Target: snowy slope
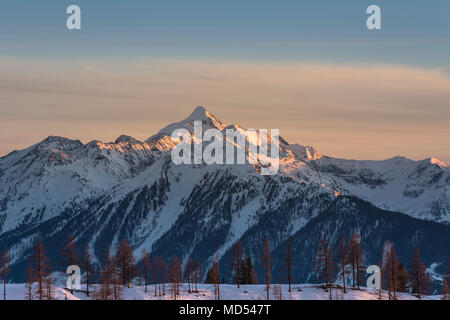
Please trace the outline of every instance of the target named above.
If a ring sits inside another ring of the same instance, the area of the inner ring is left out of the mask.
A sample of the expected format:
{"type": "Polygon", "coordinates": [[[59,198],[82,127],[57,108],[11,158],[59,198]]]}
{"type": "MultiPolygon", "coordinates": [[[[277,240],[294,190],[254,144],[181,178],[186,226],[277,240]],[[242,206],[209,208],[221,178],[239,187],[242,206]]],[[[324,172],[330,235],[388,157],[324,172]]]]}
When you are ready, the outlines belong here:
{"type": "MultiPolygon", "coordinates": [[[[234,285],[220,285],[220,300],[265,300],[266,296],[265,285],[243,285],[239,288],[234,285]]],[[[325,292],[319,285],[301,284],[293,284],[291,293],[288,292],[288,285],[281,285],[282,294],[281,297],[283,300],[329,300],[329,293],[325,292]]],[[[147,292],[143,286],[139,286],[131,288],[122,288],[122,300],[171,300],[171,295],[169,289],[171,284],[166,284],[166,296],[154,296],[154,288],[148,285],[147,292]]],[[[378,300],[380,296],[378,291],[368,290],[363,287],[359,290],[354,290],[350,289],[342,296],[341,290],[337,288],[332,290],[332,300],[378,300]]],[[[180,291],[179,300],[215,300],[213,285],[198,284],[198,292],[193,292],[189,293],[187,284],[181,284],[180,291]]],[[[72,295],[69,291],[59,287],[54,287],[54,300],[88,300],[92,299],[92,295],[88,298],[85,293],[80,292],[76,292],[72,295]]],[[[7,284],[7,300],[24,300],[26,293],[24,284],[7,284]]],[[[398,300],[419,300],[414,296],[407,293],[398,293],[398,300]]],[[[442,296],[436,295],[434,296],[424,296],[421,300],[440,300],[442,296]]],[[[381,291],[381,297],[384,301],[388,299],[387,292],[381,291]]],[[[278,300],[280,297],[270,294],[270,300],[278,300]]],[[[97,284],[94,289],[98,287],[97,284]]]]}
{"type": "Polygon", "coordinates": [[[361,161],[336,159],[322,156],[319,160],[313,161],[312,166],[319,171],[326,174],[334,180],[344,189],[343,193],[357,196],[387,210],[403,212],[417,218],[450,224],[450,169],[444,162],[431,158],[420,161],[413,161],[403,157],[397,157],[382,161],[361,161]]]}
{"type": "MultiPolygon", "coordinates": [[[[6,300],[27,300],[27,290],[24,284],[6,284],[6,300]]],[[[72,295],[69,291],[64,289],[60,287],[53,287],[53,292],[52,299],[57,300],[81,300],[74,295],[72,295]]],[[[36,285],[33,285],[33,292],[35,292],[37,288],[36,285]]],[[[2,288],[2,300],[3,298],[3,286],[2,288]]],[[[33,297],[33,300],[36,300],[36,297],[33,297]]]]}

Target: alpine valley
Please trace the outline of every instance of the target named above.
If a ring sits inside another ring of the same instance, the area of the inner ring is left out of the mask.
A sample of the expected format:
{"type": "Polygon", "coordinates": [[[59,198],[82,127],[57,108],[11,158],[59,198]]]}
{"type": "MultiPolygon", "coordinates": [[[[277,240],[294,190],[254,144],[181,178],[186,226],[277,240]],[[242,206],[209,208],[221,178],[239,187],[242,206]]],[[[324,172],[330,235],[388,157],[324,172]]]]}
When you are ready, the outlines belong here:
{"type": "Polygon", "coordinates": [[[202,107],[197,107],[189,117],[166,127],[143,142],[124,135],[112,143],[93,141],[86,144],[76,140],[52,136],[24,150],[14,151],[0,159],[0,247],[8,247],[11,258],[11,278],[16,282],[23,282],[28,258],[35,240],[42,237],[53,267],[58,270],[58,255],[66,236],[73,235],[80,252],[88,244],[96,264],[101,265],[105,248],[110,245],[113,251],[123,238],[127,239],[138,258],[143,247],[152,255],[169,257],[175,254],[184,262],[189,257],[197,257],[206,271],[218,253],[225,278],[229,248],[239,238],[246,252],[257,266],[260,244],[265,237],[269,239],[272,256],[273,281],[281,281],[283,247],[289,237],[293,246],[294,260],[294,282],[309,283],[316,281],[313,271],[313,257],[319,239],[326,235],[334,248],[341,235],[360,234],[366,264],[378,264],[385,240],[392,242],[402,263],[408,264],[416,247],[420,250],[422,258],[432,274],[442,273],[450,251],[450,168],[443,162],[433,158],[417,161],[396,157],[382,161],[363,161],[339,159],[322,155],[312,147],[289,143],[280,137],[280,165],[278,174],[266,176],[259,174],[260,166],[251,164],[233,165],[175,165],[171,159],[171,151],[177,144],[169,137],[174,129],[184,128],[193,133],[194,121],[202,121],[203,129],[215,128],[224,133],[228,129],[244,132],[241,126],[224,124],[202,107]]]}

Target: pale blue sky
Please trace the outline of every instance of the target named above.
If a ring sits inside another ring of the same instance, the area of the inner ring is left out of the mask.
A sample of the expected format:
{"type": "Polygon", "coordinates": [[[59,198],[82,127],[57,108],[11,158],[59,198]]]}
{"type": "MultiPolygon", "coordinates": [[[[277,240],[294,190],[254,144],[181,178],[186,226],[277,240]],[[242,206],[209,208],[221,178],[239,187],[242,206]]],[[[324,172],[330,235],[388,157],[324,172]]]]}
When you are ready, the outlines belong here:
{"type": "Polygon", "coordinates": [[[309,1],[295,0],[230,0],[226,1],[208,0],[134,0],[128,1],[106,0],[88,0],[83,1],[51,0],[30,1],[24,0],[2,0],[0,15],[0,56],[12,56],[53,58],[70,57],[82,58],[127,57],[157,57],[266,60],[277,61],[297,60],[332,61],[336,62],[375,61],[407,64],[419,66],[449,68],[450,34],[450,0],[425,1],[421,0],[348,0],[344,1],[330,0],[309,1]],[[82,21],[83,29],[79,32],[68,31],[65,27],[65,8],[70,4],[78,4],[82,9],[82,21]],[[365,10],[370,3],[381,6],[383,31],[368,31],[365,25],[365,10]]]}

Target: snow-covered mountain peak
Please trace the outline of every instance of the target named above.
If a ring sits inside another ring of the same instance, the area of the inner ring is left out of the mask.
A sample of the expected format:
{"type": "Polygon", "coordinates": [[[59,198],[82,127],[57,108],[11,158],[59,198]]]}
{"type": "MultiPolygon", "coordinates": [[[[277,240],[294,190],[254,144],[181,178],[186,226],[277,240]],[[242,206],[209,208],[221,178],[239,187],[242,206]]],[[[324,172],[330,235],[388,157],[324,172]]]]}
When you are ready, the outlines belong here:
{"type": "Polygon", "coordinates": [[[216,122],[221,123],[215,116],[210,113],[202,106],[197,106],[193,111],[185,120],[192,121],[208,120],[209,119],[216,122]]]}
{"type": "Polygon", "coordinates": [[[448,168],[445,162],[442,161],[435,158],[428,158],[417,162],[417,165],[414,171],[414,174],[418,177],[423,176],[425,172],[426,173],[428,173],[425,175],[438,175],[438,179],[440,179],[443,174],[446,170],[448,168]]]}
{"type": "Polygon", "coordinates": [[[131,136],[125,135],[121,135],[116,139],[114,143],[117,144],[122,143],[137,144],[141,142],[131,136]]]}
{"type": "Polygon", "coordinates": [[[83,147],[83,143],[79,140],[72,140],[68,138],[57,136],[50,136],[38,143],[36,146],[40,148],[49,149],[67,150],[77,148],[83,147]]]}
{"type": "Polygon", "coordinates": [[[171,136],[173,132],[177,129],[185,129],[192,133],[194,132],[194,121],[201,121],[203,131],[210,129],[217,129],[221,131],[226,127],[222,122],[213,115],[207,111],[204,107],[198,106],[194,110],[187,118],[179,122],[173,123],[167,126],[160,130],[157,134],[152,136],[145,141],[147,142],[151,142],[159,139],[165,136],[171,136]]]}
{"type": "Polygon", "coordinates": [[[428,161],[432,164],[436,165],[443,169],[448,168],[448,165],[443,161],[436,158],[431,157],[431,158],[426,159],[426,161],[428,161]]]}
{"type": "MultiPolygon", "coordinates": [[[[195,121],[202,121],[202,131],[213,128],[222,132],[213,138],[224,142],[224,148],[234,144],[237,158],[240,141],[246,130],[237,125],[225,125],[202,107],[197,107],[187,118],[166,127],[146,142],[140,142],[130,136],[122,135],[113,142],[92,141],[84,145],[78,140],[52,136],[28,148],[0,158],[0,243],[7,245],[15,255],[15,259],[24,267],[34,237],[41,236],[51,245],[51,252],[57,252],[58,241],[69,232],[78,236],[80,248],[87,244],[94,249],[95,259],[100,262],[106,244],[113,247],[125,237],[138,254],[142,248],[152,248],[152,255],[161,256],[170,252],[184,259],[189,255],[200,258],[203,267],[207,268],[217,252],[225,253],[228,247],[239,238],[249,252],[257,252],[262,235],[270,235],[274,247],[282,247],[285,237],[304,231],[298,241],[300,249],[319,230],[337,230],[330,217],[336,216],[336,226],[342,226],[347,234],[366,227],[378,242],[387,238],[383,224],[389,229],[391,225],[406,227],[412,231],[397,241],[411,238],[415,247],[423,234],[435,235],[425,225],[421,234],[415,234],[419,222],[405,217],[400,220],[395,213],[379,212],[380,226],[372,226],[372,213],[384,210],[394,211],[420,219],[445,224],[435,227],[440,230],[450,225],[450,171],[445,163],[434,158],[415,161],[400,156],[380,161],[339,159],[322,155],[312,147],[288,143],[280,137],[280,171],[274,176],[263,176],[259,174],[262,165],[208,165],[204,164],[176,165],[171,159],[171,150],[178,143],[170,138],[176,128],[184,128],[193,134],[195,121]],[[358,204],[356,198],[365,200],[368,204],[358,204]],[[309,222],[316,227],[302,229],[309,222]],[[227,129],[233,130],[235,136],[227,135],[227,129]]],[[[253,134],[246,138],[248,158],[256,154],[250,143],[256,146],[259,142],[253,134]]],[[[449,239],[448,231],[440,231],[439,239],[449,239]]],[[[435,243],[440,245],[441,241],[424,240],[421,244],[435,243]]],[[[441,256],[447,246],[435,254],[441,256]]],[[[308,265],[302,264],[303,270],[310,270],[308,265]]],[[[17,274],[24,275],[20,265],[17,274]]],[[[305,271],[302,276],[306,279],[309,271],[305,271]]],[[[378,258],[381,252],[371,253],[378,258]]],[[[403,248],[413,244],[403,243],[403,248]]]]}

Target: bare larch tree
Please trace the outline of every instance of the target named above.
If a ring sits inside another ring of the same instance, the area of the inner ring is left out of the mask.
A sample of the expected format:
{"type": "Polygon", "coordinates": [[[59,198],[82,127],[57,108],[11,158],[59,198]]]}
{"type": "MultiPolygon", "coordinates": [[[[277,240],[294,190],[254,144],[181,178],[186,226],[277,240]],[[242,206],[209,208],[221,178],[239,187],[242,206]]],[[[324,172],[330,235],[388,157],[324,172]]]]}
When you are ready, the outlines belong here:
{"type": "Polygon", "coordinates": [[[88,243],[85,247],[84,254],[82,262],[82,266],[84,270],[85,273],[84,278],[86,286],[86,294],[89,298],[90,294],[90,287],[92,283],[94,274],[94,268],[92,264],[92,258],[90,252],[89,246],[88,243]]]}
{"type": "Polygon", "coordinates": [[[349,246],[349,257],[352,268],[352,283],[353,287],[360,289],[361,279],[361,273],[364,267],[363,262],[363,257],[361,245],[361,238],[359,234],[355,233],[350,237],[349,246]]]}
{"type": "Polygon", "coordinates": [[[292,255],[292,250],[291,241],[289,237],[286,242],[285,249],[282,259],[283,259],[283,265],[285,274],[284,277],[285,279],[288,283],[288,292],[292,293],[291,285],[293,281],[292,275],[292,271],[293,267],[292,260],[293,256],[292,255]]]}
{"type": "Polygon", "coordinates": [[[413,255],[413,258],[409,266],[410,272],[410,286],[412,293],[415,293],[420,300],[424,294],[427,294],[431,286],[430,279],[426,271],[426,267],[420,259],[420,254],[418,249],[416,248],[413,255]]]}
{"type": "Polygon", "coordinates": [[[148,279],[150,275],[150,271],[151,267],[150,259],[149,255],[145,249],[142,249],[141,254],[140,265],[141,263],[141,271],[142,277],[144,281],[144,292],[147,293],[147,291],[148,279]]]}
{"type": "Polygon", "coordinates": [[[271,260],[269,242],[267,238],[265,238],[262,243],[262,245],[260,249],[260,265],[263,267],[264,271],[264,277],[266,288],[266,299],[270,301],[270,287],[272,278],[271,273],[271,260]]]}
{"type": "Polygon", "coordinates": [[[170,269],[169,271],[171,286],[172,299],[176,301],[179,295],[179,290],[181,278],[181,265],[179,260],[177,256],[174,254],[171,258],[170,263],[170,269]]]}
{"type": "Polygon", "coordinates": [[[46,250],[41,237],[38,237],[37,241],[33,247],[33,252],[31,256],[29,261],[31,265],[33,277],[32,278],[37,282],[36,295],[39,300],[43,300],[45,297],[45,280],[50,271],[49,259],[45,254],[46,250]]]}
{"type": "Polygon", "coordinates": [[[233,245],[230,250],[229,266],[233,281],[237,286],[239,288],[243,277],[242,262],[244,259],[244,251],[242,246],[239,240],[233,244],[233,245]]]}
{"type": "Polygon", "coordinates": [[[192,260],[188,257],[185,263],[185,266],[183,272],[183,278],[188,284],[188,293],[191,293],[191,284],[193,276],[192,260]]]}
{"type": "Polygon", "coordinates": [[[195,289],[193,289],[194,292],[198,292],[198,282],[200,281],[201,273],[201,266],[199,260],[196,258],[195,258],[192,263],[193,281],[194,281],[195,289]]]}
{"type": "Polygon", "coordinates": [[[346,278],[347,274],[346,272],[347,264],[349,260],[348,249],[345,236],[343,235],[342,235],[339,240],[337,253],[338,255],[338,261],[339,269],[342,280],[342,294],[346,293],[346,278]]]}
{"type": "Polygon", "coordinates": [[[333,275],[332,258],[331,250],[328,241],[325,235],[319,242],[316,255],[315,267],[315,271],[319,279],[323,279],[325,286],[325,291],[329,293],[330,301],[332,298],[332,273],[333,275]]]}
{"type": "Polygon", "coordinates": [[[3,300],[6,300],[6,291],[7,275],[9,271],[9,267],[8,265],[10,260],[8,251],[5,247],[2,252],[0,254],[0,274],[2,278],[3,282],[3,300]]]}
{"type": "Polygon", "coordinates": [[[135,258],[133,254],[133,250],[125,238],[120,243],[118,249],[116,253],[115,262],[118,269],[118,273],[121,280],[123,286],[131,287],[132,281],[134,276],[136,272],[135,263],[135,258]]]}

